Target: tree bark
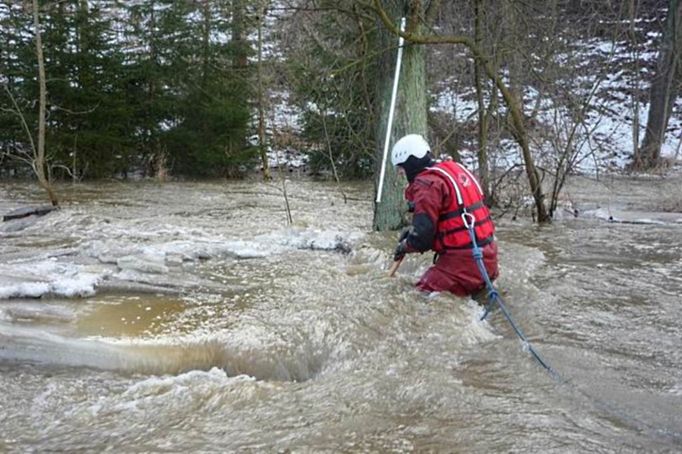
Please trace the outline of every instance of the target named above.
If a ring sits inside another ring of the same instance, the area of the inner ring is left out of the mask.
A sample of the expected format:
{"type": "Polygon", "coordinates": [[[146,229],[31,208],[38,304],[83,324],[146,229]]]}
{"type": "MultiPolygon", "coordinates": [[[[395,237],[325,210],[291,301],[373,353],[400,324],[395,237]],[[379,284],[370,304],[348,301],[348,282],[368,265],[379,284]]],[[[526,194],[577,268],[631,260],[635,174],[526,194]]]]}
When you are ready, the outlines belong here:
{"type": "MultiPolygon", "coordinates": [[[[486,202],[491,203],[490,197],[491,195],[488,156],[487,148],[488,144],[488,116],[486,110],[484,99],[484,90],[482,77],[483,71],[481,60],[474,60],[474,70],[475,86],[477,98],[478,114],[478,170],[480,182],[483,189],[486,202]]],[[[483,30],[484,8],[482,4],[482,0],[476,0],[475,7],[475,20],[474,24],[475,30],[475,42],[477,47],[482,48],[483,40],[483,30]]]]}
{"type": "Polygon", "coordinates": [[[246,68],[248,62],[246,49],[248,45],[245,40],[243,35],[244,31],[244,0],[232,0],[232,40],[235,45],[235,50],[236,54],[233,66],[238,70],[246,68]]]}
{"type": "MultiPolygon", "coordinates": [[[[628,29],[627,34],[630,46],[633,49],[632,54],[632,74],[640,74],[640,54],[639,56],[636,28],[636,22],[638,10],[638,0],[628,0],[626,7],[627,11],[628,29]]],[[[633,155],[637,156],[640,139],[640,103],[637,97],[637,85],[641,82],[633,77],[631,84],[632,96],[631,94],[633,119],[632,125],[633,155]]]]}
{"type": "Polygon", "coordinates": [[[266,9],[261,0],[259,7],[259,13],[257,33],[257,55],[258,61],[256,70],[257,74],[258,106],[258,132],[259,150],[263,168],[263,178],[270,181],[271,177],[266,149],[265,118],[265,101],[263,81],[263,68],[262,53],[263,41],[262,30],[265,19],[265,13],[266,9]]]}
{"type": "Polygon", "coordinates": [[[669,0],[669,6],[665,29],[663,33],[661,46],[656,74],[651,84],[650,91],[649,115],[644,139],[642,145],[634,158],[633,167],[638,170],[655,168],[661,164],[661,150],[673,105],[677,95],[676,73],[678,69],[682,47],[682,4],[682,0],[669,0]]]}
{"type": "Polygon", "coordinates": [[[522,6],[520,3],[513,0],[503,0],[501,4],[504,19],[505,29],[504,33],[505,39],[503,44],[505,48],[505,54],[503,59],[507,66],[509,77],[509,88],[518,105],[523,109],[523,66],[521,48],[524,37],[521,31],[523,25],[519,16],[519,10],[522,6]]]}
{"type": "MultiPolygon", "coordinates": [[[[402,136],[411,133],[427,135],[426,63],[423,49],[417,45],[411,45],[406,41],[404,46],[400,82],[398,87],[391,138],[391,145],[402,136]]],[[[381,166],[390,105],[394,71],[396,62],[396,36],[384,27],[380,27],[379,49],[391,49],[395,52],[384,52],[381,58],[378,82],[380,113],[376,135],[377,139],[375,151],[377,166],[381,166]]],[[[387,162],[381,202],[375,203],[373,224],[373,228],[378,231],[395,230],[405,224],[404,216],[406,205],[403,199],[403,191],[406,184],[404,177],[399,176],[391,164],[387,162]]],[[[397,25],[401,16],[408,12],[408,21],[407,30],[411,33],[419,33],[419,18],[424,12],[420,2],[413,0],[391,0],[384,3],[386,9],[397,25]]],[[[380,174],[379,168],[375,175],[380,174]]]]}

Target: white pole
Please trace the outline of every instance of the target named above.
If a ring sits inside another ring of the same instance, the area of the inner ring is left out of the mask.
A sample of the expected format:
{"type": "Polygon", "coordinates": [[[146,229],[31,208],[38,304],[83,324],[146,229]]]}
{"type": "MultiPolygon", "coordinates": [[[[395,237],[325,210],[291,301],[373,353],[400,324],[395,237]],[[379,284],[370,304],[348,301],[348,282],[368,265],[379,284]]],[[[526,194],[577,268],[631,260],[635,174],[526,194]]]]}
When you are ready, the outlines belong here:
{"type": "MultiPolygon", "coordinates": [[[[378,184],[376,203],[381,203],[382,192],[385,175],[386,164],[390,142],[394,112],[400,73],[403,48],[404,39],[401,35],[399,38],[397,60],[393,84],[388,120],[384,145],[383,156],[380,173],[379,186],[378,184]]],[[[400,31],[404,32],[406,20],[403,16],[401,20],[400,31]]]]}

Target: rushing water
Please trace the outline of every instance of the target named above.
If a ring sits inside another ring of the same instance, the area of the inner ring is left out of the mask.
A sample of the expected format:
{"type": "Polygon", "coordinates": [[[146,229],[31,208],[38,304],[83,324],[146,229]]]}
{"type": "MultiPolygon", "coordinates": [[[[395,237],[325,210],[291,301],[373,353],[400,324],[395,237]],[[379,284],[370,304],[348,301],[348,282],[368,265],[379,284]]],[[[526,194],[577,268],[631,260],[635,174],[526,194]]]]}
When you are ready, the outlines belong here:
{"type": "MultiPolygon", "coordinates": [[[[410,255],[393,279],[386,275],[396,234],[370,232],[372,197],[370,185],[343,185],[346,202],[337,185],[303,181],[289,182],[288,192],[293,224],[289,227],[281,185],[252,182],[178,183],[112,183],[60,187],[64,209],[41,218],[0,223],[0,451],[29,451],[414,452],[666,452],[682,450],[682,308],[682,214],[658,213],[671,195],[682,194],[680,179],[625,181],[611,179],[604,183],[579,180],[565,191],[580,214],[544,227],[503,217],[498,224],[502,274],[498,282],[511,313],[532,344],[562,377],[554,381],[525,350],[499,310],[481,323],[481,309],[473,302],[442,294],[428,299],[411,288],[431,257],[410,255]]],[[[32,185],[0,184],[0,213],[42,200],[32,185]]]]}

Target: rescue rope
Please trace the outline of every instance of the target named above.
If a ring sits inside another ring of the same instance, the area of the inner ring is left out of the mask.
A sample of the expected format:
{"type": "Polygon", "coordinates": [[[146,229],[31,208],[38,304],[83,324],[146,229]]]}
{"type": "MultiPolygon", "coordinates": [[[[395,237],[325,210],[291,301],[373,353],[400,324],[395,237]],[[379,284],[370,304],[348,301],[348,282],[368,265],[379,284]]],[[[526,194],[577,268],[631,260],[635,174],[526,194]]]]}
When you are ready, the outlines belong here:
{"type": "Polygon", "coordinates": [[[523,332],[511,316],[505,305],[503,300],[499,293],[492,283],[485,267],[483,259],[483,252],[476,241],[475,226],[475,219],[473,215],[465,211],[461,216],[465,226],[469,233],[472,245],[472,255],[481,275],[485,282],[488,296],[488,302],[485,306],[485,311],[480,320],[484,320],[494,307],[495,303],[499,308],[521,341],[524,351],[528,351],[536,360],[555,380],[562,381],[561,377],[530,343],[523,332]]]}
{"type": "Polygon", "coordinates": [[[557,383],[566,385],[589,400],[595,405],[639,430],[652,432],[673,440],[678,443],[682,442],[682,434],[678,432],[660,428],[633,416],[617,406],[587,392],[571,381],[562,376],[535,350],[509,313],[502,298],[490,279],[484,264],[482,249],[477,245],[475,230],[475,218],[472,214],[465,211],[461,216],[471,238],[473,258],[485,282],[489,300],[485,307],[485,311],[480,320],[484,320],[496,304],[510,324],[522,343],[523,350],[529,352],[557,383]]]}

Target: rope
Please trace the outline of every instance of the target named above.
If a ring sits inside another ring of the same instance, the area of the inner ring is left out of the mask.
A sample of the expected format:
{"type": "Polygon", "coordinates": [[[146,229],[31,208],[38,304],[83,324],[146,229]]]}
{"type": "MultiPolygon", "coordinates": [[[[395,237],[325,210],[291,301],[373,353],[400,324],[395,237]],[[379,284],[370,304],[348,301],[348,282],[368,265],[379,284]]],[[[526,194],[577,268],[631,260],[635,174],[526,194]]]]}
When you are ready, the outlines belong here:
{"type": "Polygon", "coordinates": [[[485,267],[483,259],[483,251],[477,244],[475,232],[475,218],[471,213],[463,212],[462,218],[471,238],[473,258],[485,282],[488,293],[488,304],[486,304],[484,313],[480,320],[484,320],[494,307],[495,303],[499,307],[505,317],[522,343],[524,351],[528,351],[536,360],[550,375],[554,380],[563,381],[560,376],[530,343],[523,332],[511,316],[502,298],[497,290],[492,283],[485,267]]]}
{"type": "Polygon", "coordinates": [[[475,232],[475,218],[472,214],[465,211],[461,216],[468,231],[471,239],[473,258],[485,282],[489,300],[485,307],[485,311],[480,320],[484,320],[496,304],[510,324],[522,343],[523,350],[529,352],[533,357],[548,373],[557,383],[566,385],[585,397],[596,406],[617,417],[622,421],[628,423],[638,430],[652,432],[678,443],[682,443],[682,434],[678,432],[664,429],[640,420],[614,405],[581,389],[578,385],[563,377],[548,363],[530,343],[520,328],[515,322],[508,311],[502,298],[490,279],[484,264],[482,250],[477,244],[475,232]]]}

